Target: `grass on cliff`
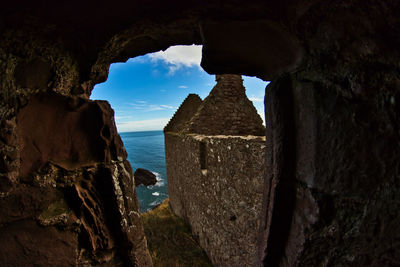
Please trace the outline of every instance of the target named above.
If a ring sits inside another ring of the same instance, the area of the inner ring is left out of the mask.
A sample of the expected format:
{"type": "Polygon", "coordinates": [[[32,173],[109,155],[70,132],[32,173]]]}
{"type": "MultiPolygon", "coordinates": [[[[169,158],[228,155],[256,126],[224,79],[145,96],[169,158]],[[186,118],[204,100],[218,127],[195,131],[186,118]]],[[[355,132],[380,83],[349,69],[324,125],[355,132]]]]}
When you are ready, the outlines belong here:
{"type": "Polygon", "coordinates": [[[172,213],[169,207],[169,199],[166,199],[163,203],[153,210],[142,214],[142,219],[144,224],[144,228],[151,256],[155,267],[179,267],[188,266],[192,267],[208,266],[212,266],[207,256],[191,234],[190,228],[184,223],[184,221],[172,213]]]}

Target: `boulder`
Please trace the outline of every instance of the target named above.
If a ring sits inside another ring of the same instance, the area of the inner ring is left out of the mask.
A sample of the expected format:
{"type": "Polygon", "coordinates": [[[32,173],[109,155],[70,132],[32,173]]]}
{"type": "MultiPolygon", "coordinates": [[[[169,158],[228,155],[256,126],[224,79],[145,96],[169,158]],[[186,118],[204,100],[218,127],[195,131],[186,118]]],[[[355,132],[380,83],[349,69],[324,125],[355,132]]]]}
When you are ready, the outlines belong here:
{"type": "Polygon", "coordinates": [[[156,175],[154,174],[150,171],[142,168],[139,168],[135,171],[134,175],[135,181],[135,186],[143,185],[147,186],[151,185],[155,185],[157,182],[156,175]]]}

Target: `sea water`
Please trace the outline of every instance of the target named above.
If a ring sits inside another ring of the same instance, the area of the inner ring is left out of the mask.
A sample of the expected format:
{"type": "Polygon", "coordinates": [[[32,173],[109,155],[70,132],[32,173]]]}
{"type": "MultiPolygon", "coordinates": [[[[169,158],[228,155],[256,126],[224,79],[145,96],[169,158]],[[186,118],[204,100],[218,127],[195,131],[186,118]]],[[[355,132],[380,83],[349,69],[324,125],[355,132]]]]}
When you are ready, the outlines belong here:
{"type": "Polygon", "coordinates": [[[168,197],[168,193],[165,158],[164,139],[164,135],[162,131],[147,131],[145,132],[125,132],[120,134],[128,155],[128,160],[132,167],[134,173],[137,168],[144,168],[154,173],[157,178],[157,183],[152,186],[147,186],[139,185],[136,189],[141,212],[145,212],[155,207],[168,197]]]}

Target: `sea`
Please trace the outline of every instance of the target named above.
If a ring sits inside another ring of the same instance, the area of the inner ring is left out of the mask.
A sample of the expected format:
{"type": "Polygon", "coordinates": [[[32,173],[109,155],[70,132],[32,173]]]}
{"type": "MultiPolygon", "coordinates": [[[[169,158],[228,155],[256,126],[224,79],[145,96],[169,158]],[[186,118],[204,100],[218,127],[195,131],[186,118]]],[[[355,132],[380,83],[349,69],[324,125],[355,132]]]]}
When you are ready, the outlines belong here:
{"type": "Polygon", "coordinates": [[[165,153],[164,136],[163,131],[147,131],[145,132],[124,132],[120,134],[128,155],[128,160],[132,167],[134,173],[137,168],[143,168],[155,173],[157,180],[157,184],[150,186],[145,186],[141,185],[136,188],[141,213],[146,212],[152,209],[168,197],[168,188],[166,172],[165,153]]]}

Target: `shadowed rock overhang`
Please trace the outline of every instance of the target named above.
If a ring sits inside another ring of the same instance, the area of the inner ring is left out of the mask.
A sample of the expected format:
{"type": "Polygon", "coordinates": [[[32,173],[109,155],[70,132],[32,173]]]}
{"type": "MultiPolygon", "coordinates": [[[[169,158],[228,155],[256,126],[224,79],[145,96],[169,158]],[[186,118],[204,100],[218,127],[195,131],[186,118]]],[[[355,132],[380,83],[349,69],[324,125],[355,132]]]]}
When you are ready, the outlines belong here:
{"type": "Polygon", "coordinates": [[[0,245],[0,261],[6,265],[42,264],[45,258],[48,264],[134,265],[141,266],[151,265],[140,220],[130,167],[122,147],[118,147],[115,125],[108,105],[90,102],[88,98],[95,84],[106,80],[110,64],[179,44],[203,44],[202,67],[210,73],[219,74],[227,73],[249,75],[272,81],[266,90],[266,155],[267,173],[263,190],[263,207],[256,265],[283,266],[351,265],[356,266],[393,266],[399,263],[400,204],[399,163],[400,96],[399,75],[400,64],[399,1],[394,0],[314,1],[299,0],[281,1],[196,1],[72,1],[8,1],[0,7],[0,180],[0,245]],[[64,114],[76,133],[70,134],[61,131],[55,114],[64,114]],[[92,148],[78,152],[68,137],[83,136],[82,143],[92,148]],[[60,134],[61,138],[40,136],[40,129],[28,130],[41,125],[47,127],[43,132],[60,134]],[[84,133],[86,118],[79,117],[90,113],[89,124],[99,122],[94,129],[84,133]],[[63,99],[60,105],[39,102],[40,95],[54,103],[55,99],[63,99]],[[42,121],[41,110],[50,113],[42,121]],[[65,251],[66,258],[58,256],[60,251],[65,251]],[[106,125],[112,129],[99,132],[106,125]],[[38,238],[38,243],[27,242],[38,238]]]}

